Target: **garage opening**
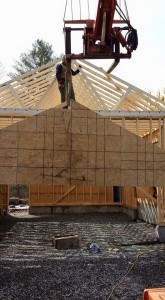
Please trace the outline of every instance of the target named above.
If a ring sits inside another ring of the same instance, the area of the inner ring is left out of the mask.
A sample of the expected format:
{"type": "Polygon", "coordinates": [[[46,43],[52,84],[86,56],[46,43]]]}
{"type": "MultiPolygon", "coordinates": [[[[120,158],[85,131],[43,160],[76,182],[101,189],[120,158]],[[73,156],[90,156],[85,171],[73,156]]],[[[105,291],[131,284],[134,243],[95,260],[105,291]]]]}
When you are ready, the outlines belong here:
{"type": "Polygon", "coordinates": [[[9,185],[9,199],[8,212],[21,211],[25,210],[28,211],[29,209],[29,186],[27,185],[9,185]]]}

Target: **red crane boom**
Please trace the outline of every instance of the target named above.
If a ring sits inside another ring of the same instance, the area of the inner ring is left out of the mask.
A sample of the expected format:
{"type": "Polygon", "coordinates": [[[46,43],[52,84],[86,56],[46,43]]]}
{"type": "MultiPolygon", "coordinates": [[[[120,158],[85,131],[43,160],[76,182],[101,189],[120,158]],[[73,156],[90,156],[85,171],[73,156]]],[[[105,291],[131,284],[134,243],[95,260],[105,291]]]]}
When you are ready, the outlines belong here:
{"type": "Polygon", "coordinates": [[[72,59],[114,59],[114,62],[107,72],[110,73],[116,66],[119,62],[121,58],[130,58],[133,50],[136,50],[138,44],[137,31],[131,26],[129,21],[123,13],[116,0],[98,0],[98,4],[96,20],[72,20],[70,21],[64,20],[64,25],[69,24],[83,24],[87,25],[83,28],[78,28],[64,27],[65,39],[65,54],[68,61],[72,59]],[[83,53],[77,54],[71,53],[71,32],[77,30],[84,30],[83,39],[83,53]],[[115,12],[119,13],[120,19],[118,20],[114,20],[115,12]],[[122,53],[120,50],[120,46],[124,47],[126,52],[122,53]],[[125,37],[123,36],[122,31],[126,31],[125,37]],[[125,25],[124,27],[120,27],[121,23],[125,25]]]}

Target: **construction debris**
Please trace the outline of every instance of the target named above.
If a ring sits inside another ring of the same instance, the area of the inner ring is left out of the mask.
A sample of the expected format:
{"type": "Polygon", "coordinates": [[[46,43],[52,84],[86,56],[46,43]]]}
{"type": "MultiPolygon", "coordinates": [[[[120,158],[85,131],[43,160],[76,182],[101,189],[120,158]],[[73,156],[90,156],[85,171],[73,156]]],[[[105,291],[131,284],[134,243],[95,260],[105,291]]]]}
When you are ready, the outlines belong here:
{"type": "Polygon", "coordinates": [[[70,249],[75,249],[79,248],[79,240],[77,235],[67,235],[65,236],[57,236],[52,238],[52,242],[54,247],[59,250],[70,249]]]}

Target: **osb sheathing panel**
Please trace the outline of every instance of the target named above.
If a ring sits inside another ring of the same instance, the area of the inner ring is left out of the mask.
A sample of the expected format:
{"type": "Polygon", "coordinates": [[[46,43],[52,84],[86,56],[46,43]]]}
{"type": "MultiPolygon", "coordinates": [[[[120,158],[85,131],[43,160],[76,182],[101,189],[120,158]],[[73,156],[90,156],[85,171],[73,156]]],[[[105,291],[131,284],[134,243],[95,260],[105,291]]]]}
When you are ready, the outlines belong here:
{"type": "Polygon", "coordinates": [[[132,186],[164,186],[165,178],[165,151],[159,148],[113,123],[106,117],[100,116],[80,105],[76,103],[69,109],[53,108],[49,110],[23,121],[15,124],[0,131],[0,184],[21,184],[76,185],[87,184],[91,185],[132,186]]]}

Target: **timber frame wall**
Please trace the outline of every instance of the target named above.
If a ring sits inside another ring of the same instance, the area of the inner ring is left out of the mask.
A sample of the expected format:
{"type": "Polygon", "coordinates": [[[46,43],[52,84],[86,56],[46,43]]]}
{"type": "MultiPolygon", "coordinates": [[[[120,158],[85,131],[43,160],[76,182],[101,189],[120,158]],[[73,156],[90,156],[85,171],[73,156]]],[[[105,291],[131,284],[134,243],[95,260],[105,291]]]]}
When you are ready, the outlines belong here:
{"type": "Polygon", "coordinates": [[[106,186],[89,186],[85,185],[77,186],[71,186],[63,185],[65,186],[35,185],[30,185],[30,200],[29,202],[30,206],[61,206],[92,205],[128,205],[133,208],[137,208],[137,202],[136,198],[134,194],[134,188],[126,187],[122,188],[118,187],[106,186]],[[115,195],[115,188],[118,192],[118,195],[115,195]]]}
{"type": "Polygon", "coordinates": [[[8,185],[0,185],[0,217],[2,214],[3,216],[5,212],[7,212],[9,200],[8,197],[9,199],[8,185]]]}

